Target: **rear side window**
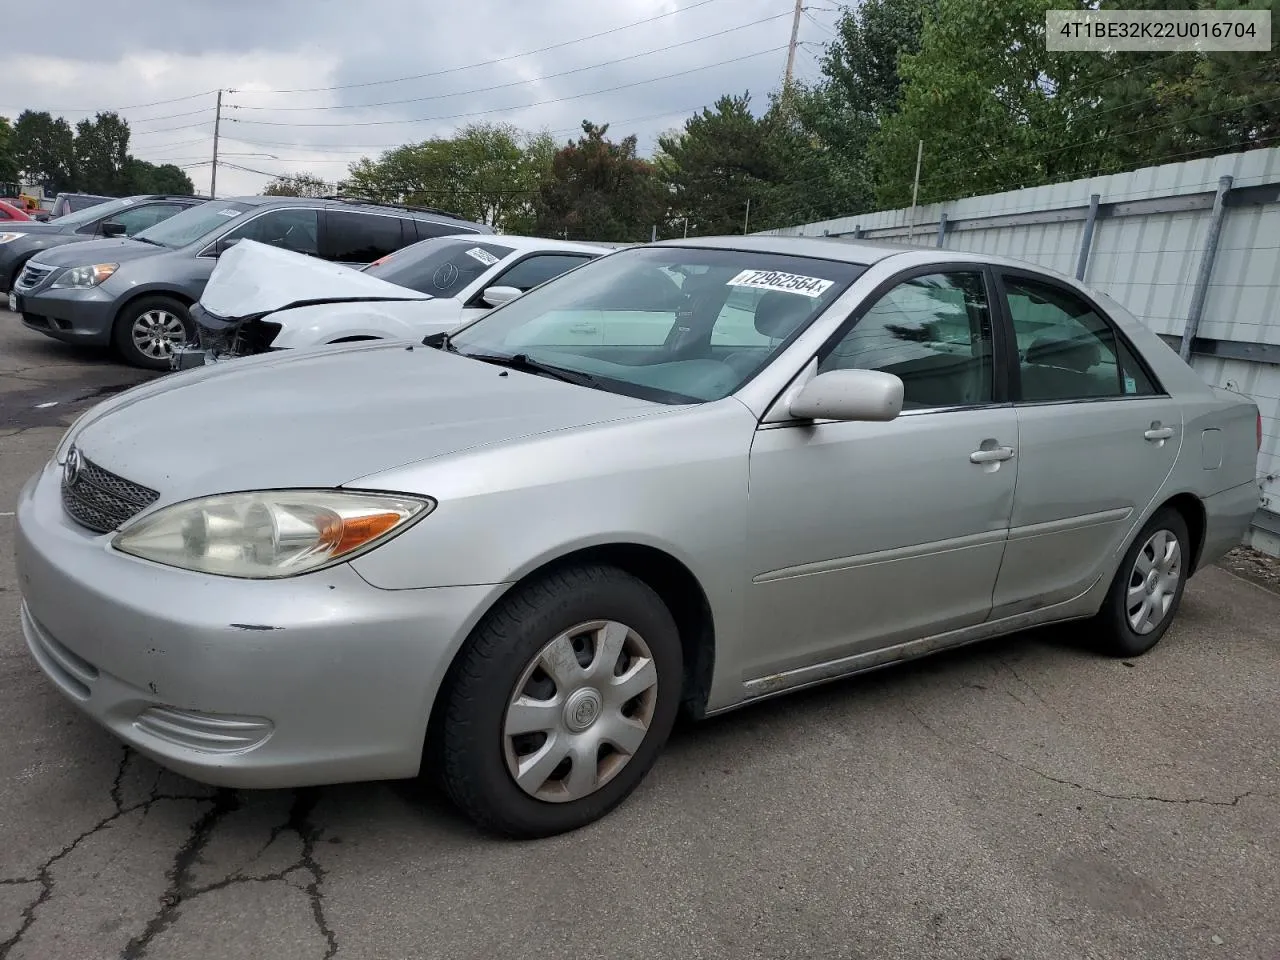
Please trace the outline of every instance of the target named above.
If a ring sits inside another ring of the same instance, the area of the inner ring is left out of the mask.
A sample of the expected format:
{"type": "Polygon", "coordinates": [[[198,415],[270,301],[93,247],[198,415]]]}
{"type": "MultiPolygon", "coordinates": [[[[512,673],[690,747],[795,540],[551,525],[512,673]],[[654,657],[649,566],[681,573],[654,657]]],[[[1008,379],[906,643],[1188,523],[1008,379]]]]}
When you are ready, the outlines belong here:
{"type": "Polygon", "coordinates": [[[320,255],[325,259],[339,262],[367,264],[397,250],[415,238],[405,238],[400,218],[396,217],[331,209],[326,214],[326,236],[320,255]]]}
{"type": "Polygon", "coordinates": [[[466,233],[475,233],[474,227],[470,224],[459,222],[440,222],[424,220],[416,220],[418,238],[422,239],[445,236],[451,236],[466,233]]]}
{"type": "Polygon", "coordinates": [[[1051,402],[1153,395],[1159,392],[1132,352],[1108,320],[1098,314],[1083,298],[1057,285],[1017,276],[1003,276],[1009,314],[1017,344],[1022,400],[1032,402],[1051,402]]]}
{"type": "Polygon", "coordinates": [[[107,217],[97,225],[100,234],[102,222],[116,222],[125,226],[125,235],[132,237],[137,233],[167,219],[183,209],[181,205],[174,203],[155,203],[130,208],[116,213],[107,217]]]}

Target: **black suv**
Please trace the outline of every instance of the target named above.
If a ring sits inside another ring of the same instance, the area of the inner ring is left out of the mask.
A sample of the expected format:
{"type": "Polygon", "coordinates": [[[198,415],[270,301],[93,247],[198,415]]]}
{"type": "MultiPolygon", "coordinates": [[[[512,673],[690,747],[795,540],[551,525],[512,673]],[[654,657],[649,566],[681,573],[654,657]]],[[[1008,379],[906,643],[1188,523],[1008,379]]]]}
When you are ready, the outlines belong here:
{"type": "Polygon", "coordinates": [[[39,251],[66,244],[113,236],[130,236],[190,207],[206,202],[207,198],[195,196],[161,195],[138,195],[94,204],[63,215],[50,222],[20,221],[0,226],[0,293],[8,292],[27,261],[39,251]]]}

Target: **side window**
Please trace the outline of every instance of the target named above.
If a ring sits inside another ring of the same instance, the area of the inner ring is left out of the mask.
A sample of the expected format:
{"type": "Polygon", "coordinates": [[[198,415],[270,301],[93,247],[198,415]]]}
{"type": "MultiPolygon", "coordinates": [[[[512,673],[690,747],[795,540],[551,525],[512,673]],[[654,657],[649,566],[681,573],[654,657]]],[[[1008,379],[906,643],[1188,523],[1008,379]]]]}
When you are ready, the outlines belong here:
{"type": "Polygon", "coordinates": [[[562,274],[586,262],[592,257],[573,255],[546,254],[531,257],[516,264],[493,280],[490,285],[510,286],[525,291],[562,274]]]}
{"type": "Polygon", "coordinates": [[[1077,295],[1057,285],[1014,276],[1004,276],[1006,298],[1018,349],[1022,400],[1040,402],[1152,395],[1158,392],[1126,344],[1117,335],[1113,326],[1077,295]]]}
{"type": "Polygon", "coordinates": [[[980,272],[934,273],[906,280],[880,297],[842,338],[819,355],[819,372],[837,369],[874,369],[892,373],[904,380],[904,409],[978,404],[992,401],[993,359],[991,314],[983,276],[980,272]]]}
{"type": "Polygon", "coordinates": [[[434,221],[416,220],[418,239],[424,239],[443,236],[450,236],[476,232],[464,226],[456,223],[445,223],[434,221]]]}
{"type": "MultiPolygon", "coordinates": [[[[710,342],[712,347],[755,348],[765,352],[776,342],[774,338],[761,332],[756,325],[756,315],[759,305],[766,295],[766,291],[744,287],[733,287],[725,300],[712,327],[710,342]]],[[[769,301],[765,300],[767,314],[769,301]]]]}
{"type": "MultiPolygon", "coordinates": [[[[125,228],[125,236],[131,236],[172,216],[183,208],[179,204],[157,203],[139,206],[120,211],[106,219],[109,221],[121,223],[125,228]]],[[[101,233],[101,224],[97,228],[101,233]]]]}
{"type": "Polygon", "coordinates": [[[317,255],[318,218],[317,211],[312,209],[282,208],[270,211],[254,219],[248,220],[226,235],[226,239],[248,239],[301,253],[317,255]]]}
{"type": "Polygon", "coordinates": [[[404,243],[400,218],[395,217],[331,209],[326,212],[326,242],[322,255],[324,259],[340,262],[367,264],[399,249],[404,243]]]}

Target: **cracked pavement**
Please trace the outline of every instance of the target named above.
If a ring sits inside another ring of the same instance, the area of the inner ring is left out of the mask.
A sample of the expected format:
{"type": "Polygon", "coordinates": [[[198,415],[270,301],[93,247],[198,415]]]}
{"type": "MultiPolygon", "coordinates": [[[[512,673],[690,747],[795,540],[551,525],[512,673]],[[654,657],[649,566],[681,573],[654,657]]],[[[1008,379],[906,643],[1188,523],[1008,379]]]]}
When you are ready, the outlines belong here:
{"type": "Polygon", "coordinates": [[[64,426],[103,393],[146,378],[97,353],[60,347],[0,311],[0,715],[7,737],[0,759],[0,959],[187,958],[564,958],[909,958],[913,960],[1061,960],[1065,958],[1216,958],[1278,960],[1280,950],[1280,597],[1214,568],[1191,581],[1179,621],[1153,654],[1130,661],[1098,659],[1082,649],[1082,627],[1020,635],[803,693],[680,730],[645,785],[607,819],[575,834],[533,843],[509,843],[478,834],[432,790],[412,782],[258,792],[214,790],[159,769],[83,718],[39,673],[21,640],[12,552],[14,503],[20,486],[50,454],[64,426]]]}

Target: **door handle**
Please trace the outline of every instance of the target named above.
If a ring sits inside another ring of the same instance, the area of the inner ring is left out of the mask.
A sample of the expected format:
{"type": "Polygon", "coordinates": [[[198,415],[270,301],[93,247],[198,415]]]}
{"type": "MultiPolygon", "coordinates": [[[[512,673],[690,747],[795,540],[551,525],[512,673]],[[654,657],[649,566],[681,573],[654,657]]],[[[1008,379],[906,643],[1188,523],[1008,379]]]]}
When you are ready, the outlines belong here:
{"type": "Polygon", "coordinates": [[[1013,447],[1001,446],[990,449],[981,449],[973,452],[969,455],[970,463],[981,464],[1011,460],[1014,455],[1013,447]]]}
{"type": "Polygon", "coordinates": [[[1144,438],[1148,441],[1160,441],[1172,438],[1174,431],[1172,427],[1156,427],[1155,426],[1145,431],[1144,438]]]}

